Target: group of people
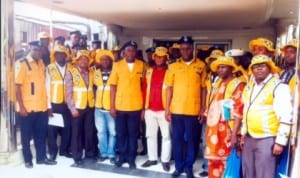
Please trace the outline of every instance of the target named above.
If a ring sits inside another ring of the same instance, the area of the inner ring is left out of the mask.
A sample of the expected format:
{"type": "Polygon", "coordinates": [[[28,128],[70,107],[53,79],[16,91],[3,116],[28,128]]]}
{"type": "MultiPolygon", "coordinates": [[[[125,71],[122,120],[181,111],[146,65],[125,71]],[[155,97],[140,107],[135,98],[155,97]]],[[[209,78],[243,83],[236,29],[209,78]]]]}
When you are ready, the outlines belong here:
{"type": "Polygon", "coordinates": [[[136,169],[136,161],[141,122],[145,122],[145,133],[148,158],[141,166],[146,167],[158,164],[160,159],[163,170],[170,171],[172,158],[175,163],[175,170],[171,175],[178,178],[184,171],[188,178],[194,178],[193,165],[201,148],[204,155],[202,176],[213,178],[221,178],[227,166],[225,161],[234,148],[242,155],[242,177],[247,178],[275,178],[277,159],[288,144],[295,146],[292,140],[295,136],[297,117],[293,117],[293,105],[297,104],[294,95],[299,88],[295,89],[299,72],[296,69],[298,41],[294,40],[281,48],[286,64],[282,70],[271,60],[275,53],[272,42],[265,38],[254,39],[248,43],[253,56],[249,66],[242,65],[245,52],[239,49],[231,49],[225,53],[219,49],[212,50],[209,56],[202,60],[194,56],[194,40],[189,36],[183,36],[171,49],[161,46],[147,50],[148,61],[137,59],[138,44],[132,40],[123,44],[121,56],[101,47],[99,41],[93,43],[95,47],[91,51],[79,43],[80,32],[70,32],[71,43],[66,45],[63,37],[55,37],[53,50],[46,52],[51,39],[47,33],[42,33],[37,41],[30,42],[30,52],[22,59],[16,62],[15,80],[17,101],[19,108],[22,148],[26,168],[33,168],[30,140],[34,139],[37,164],[55,165],[57,154],[72,158],[75,166],[81,166],[86,158],[101,161],[108,159],[119,168],[128,163],[130,169],[136,169]],[[48,125],[48,121],[58,114],[63,117],[63,126],[48,125]],[[61,137],[60,145],[56,144],[59,133],[61,137]],[[46,156],[46,144],[48,148],[48,156],[46,156]]]}

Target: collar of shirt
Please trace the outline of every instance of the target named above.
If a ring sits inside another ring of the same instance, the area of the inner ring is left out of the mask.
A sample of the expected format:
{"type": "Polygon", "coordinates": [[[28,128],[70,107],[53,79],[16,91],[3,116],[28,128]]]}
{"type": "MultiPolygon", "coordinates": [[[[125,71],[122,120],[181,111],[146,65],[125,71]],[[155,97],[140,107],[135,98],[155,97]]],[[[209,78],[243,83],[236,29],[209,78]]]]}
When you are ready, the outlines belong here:
{"type": "Polygon", "coordinates": [[[67,68],[66,67],[66,63],[64,66],[59,65],[56,61],[55,64],[56,64],[58,68],[63,69],[67,68]]]}
{"type": "Polygon", "coordinates": [[[255,84],[256,85],[262,85],[266,84],[268,80],[272,77],[272,74],[269,74],[262,82],[258,84],[253,76],[253,80],[255,84]]]}
{"type": "Polygon", "coordinates": [[[56,65],[59,70],[62,74],[63,76],[65,71],[66,65],[66,63],[64,66],[60,66],[56,61],[55,63],[56,65]]]}

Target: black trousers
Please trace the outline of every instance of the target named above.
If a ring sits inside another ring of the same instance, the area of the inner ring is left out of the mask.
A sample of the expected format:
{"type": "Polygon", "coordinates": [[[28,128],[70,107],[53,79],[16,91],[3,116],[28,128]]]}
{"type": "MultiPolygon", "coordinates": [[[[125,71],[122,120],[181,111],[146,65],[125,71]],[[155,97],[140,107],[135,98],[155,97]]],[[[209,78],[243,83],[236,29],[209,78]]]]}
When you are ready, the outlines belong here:
{"type": "Polygon", "coordinates": [[[48,112],[47,111],[43,112],[29,112],[27,117],[20,116],[20,124],[21,136],[22,150],[25,163],[32,162],[32,154],[30,148],[30,140],[33,138],[36,151],[36,161],[40,161],[46,158],[46,139],[47,135],[48,117],[48,112]]]}
{"type": "Polygon", "coordinates": [[[97,144],[95,141],[96,135],[96,131],[94,119],[94,109],[92,108],[87,108],[82,110],[78,109],[80,116],[77,118],[72,118],[71,141],[71,149],[74,161],[77,161],[82,159],[83,151],[84,148],[85,150],[85,157],[88,158],[92,158],[97,156],[97,144]]]}
{"type": "Polygon", "coordinates": [[[137,152],[137,141],[139,134],[139,130],[141,114],[141,111],[117,111],[116,126],[116,131],[117,141],[116,145],[119,152],[119,159],[122,163],[123,162],[127,161],[130,165],[131,164],[135,163],[135,160],[137,152]]]}
{"type": "Polygon", "coordinates": [[[53,103],[51,104],[53,113],[57,113],[62,114],[64,123],[64,127],[51,126],[50,124],[48,127],[48,148],[49,154],[55,158],[58,152],[57,137],[59,135],[61,135],[61,143],[59,148],[60,154],[64,154],[69,152],[70,143],[71,137],[71,114],[66,104],[55,104],[53,103]]]}

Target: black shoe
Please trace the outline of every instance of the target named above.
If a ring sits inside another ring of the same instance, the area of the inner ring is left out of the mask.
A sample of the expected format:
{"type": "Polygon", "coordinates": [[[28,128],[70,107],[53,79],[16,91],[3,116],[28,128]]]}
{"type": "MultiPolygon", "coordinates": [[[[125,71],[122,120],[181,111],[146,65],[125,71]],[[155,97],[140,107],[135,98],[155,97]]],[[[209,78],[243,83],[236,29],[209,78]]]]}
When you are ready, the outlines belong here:
{"type": "Polygon", "coordinates": [[[136,164],[134,163],[129,163],[129,169],[136,169],[136,164]]]}
{"type": "Polygon", "coordinates": [[[207,177],[208,176],[208,172],[206,171],[204,171],[198,174],[200,175],[198,176],[203,177],[207,177]]]}
{"type": "Polygon", "coordinates": [[[33,168],[33,163],[31,162],[26,162],[25,165],[26,168],[33,168]]]}
{"type": "Polygon", "coordinates": [[[115,164],[116,163],[116,159],[115,158],[111,158],[109,159],[111,164],[115,164]]]}
{"type": "Polygon", "coordinates": [[[153,165],[156,165],[157,163],[157,161],[152,161],[148,160],[145,162],[140,166],[145,167],[149,167],[153,165]]]}
{"type": "Polygon", "coordinates": [[[78,160],[74,162],[75,163],[71,165],[77,167],[84,165],[82,164],[84,164],[83,160],[78,160]]]}
{"type": "Polygon", "coordinates": [[[67,152],[65,153],[60,153],[60,156],[64,156],[68,158],[72,158],[72,154],[67,152]]]}
{"type": "Polygon", "coordinates": [[[38,161],[35,163],[40,164],[51,165],[55,165],[58,163],[54,160],[51,160],[47,158],[46,158],[43,160],[38,161]]]}
{"type": "Polygon", "coordinates": [[[179,177],[182,173],[182,171],[176,170],[172,173],[172,177],[174,178],[179,177]]]}
{"type": "Polygon", "coordinates": [[[169,172],[170,170],[170,163],[168,162],[164,162],[166,163],[162,162],[162,166],[164,171],[169,172]]]}
{"type": "Polygon", "coordinates": [[[56,159],[56,155],[49,155],[49,160],[55,161],[56,159]]]}
{"type": "Polygon", "coordinates": [[[96,161],[103,162],[108,158],[106,157],[104,157],[100,156],[96,159],[98,160],[96,161]]]}
{"type": "Polygon", "coordinates": [[[122,167],[122,166],[124,163],[124,161],[119,160],[115,162],[115,166],[118,167],[122,167]]]}
{"type": "Polygon", "coordinates": [[[193,171],[189,171],[191,170],[187,171],[186,169],[185,174],[186,172],[186,177],[189,178],[195,178],[193,171]]]}

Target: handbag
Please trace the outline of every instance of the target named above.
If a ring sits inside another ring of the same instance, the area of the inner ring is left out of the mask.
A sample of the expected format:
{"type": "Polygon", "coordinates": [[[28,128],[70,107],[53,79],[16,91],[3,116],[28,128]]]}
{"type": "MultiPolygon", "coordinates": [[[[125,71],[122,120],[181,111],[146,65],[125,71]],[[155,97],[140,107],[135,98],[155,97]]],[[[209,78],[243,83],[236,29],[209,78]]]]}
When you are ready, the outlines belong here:
{"type": "Polygon", "coordinates": [[[237,153],[237,149],[234,147],[233,147],[230,154],[227,159],[226,162],[226,167],[222,178],[242,178],[241,171],[241,166],[242,156],[239,156],[237,153]]]}

